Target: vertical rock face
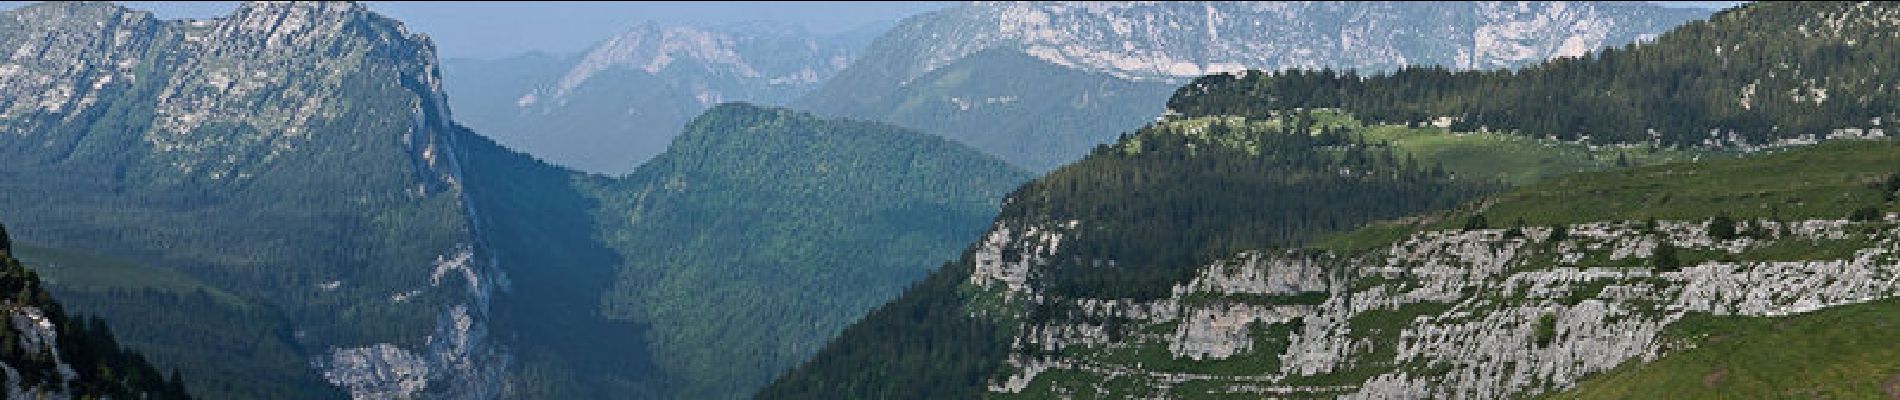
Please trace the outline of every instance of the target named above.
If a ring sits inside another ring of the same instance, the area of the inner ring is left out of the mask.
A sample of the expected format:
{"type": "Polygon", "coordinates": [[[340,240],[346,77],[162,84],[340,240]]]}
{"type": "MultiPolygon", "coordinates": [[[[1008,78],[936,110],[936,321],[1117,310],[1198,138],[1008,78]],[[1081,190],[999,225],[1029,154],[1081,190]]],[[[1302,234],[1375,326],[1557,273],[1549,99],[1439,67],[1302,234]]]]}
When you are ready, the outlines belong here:
{"type": "Polygon", "coordinates": [[[499,274],[476,236],[450,141],[452,129],[431,42],[394,21],[347,2],[245,3],[227,18],[167,22],[105,3],[43,3],[0,15],[0,169],[33,172],[32,179],[13,180],[0,206],[28,217],[21,226],[59,227],[30,232],[51,246],[87,245],[105,254],[140,255],[234,293],[263,300],[293,318],[295,345],[307,349],[311,373],[360,398],[497,397],[509,359],[486,333],[489,294],[498,288],[499,274]],[[136,218],[86,218],[104,209],[145,216],[136,218]]]}
{"type": "Polygon", "coordinates": [[[1272,71],[1291,68],[1384,71],[1412,65],[1436,65],[1459,69],[1513,68],[1555,57],[1579,56],[1596,49],[1640,41],[1707,14],[1705,10],[1669,9],[1642,3],[1616,2],[976,2],[909,18],[873,43],[854,64],[794,105],[818,113],[886,121],[955,139],[1033,171],[1048,171],[1084,155],[1091,148],[1139,126],[1163,111],[1161,104],[1178,82],[1207,74],[1250,69],[1272,71]]]}
{"type": "Polygon", "coordinates": [[[599,173],[625,174],[661,151],[692,117],[716,103],[739,101],[779,105],[812,89],[847,66],[854,50],[830,38],[816,36],[795,25],[758,21],[707,27],[664,26],[648,23],[617,34],[577,57],[528,56],[499,60],[454,60],[449,63],[449,78],[456,108],[464,111],[464,120],[473,128],[507,146],[563,166],[599,173]]]}

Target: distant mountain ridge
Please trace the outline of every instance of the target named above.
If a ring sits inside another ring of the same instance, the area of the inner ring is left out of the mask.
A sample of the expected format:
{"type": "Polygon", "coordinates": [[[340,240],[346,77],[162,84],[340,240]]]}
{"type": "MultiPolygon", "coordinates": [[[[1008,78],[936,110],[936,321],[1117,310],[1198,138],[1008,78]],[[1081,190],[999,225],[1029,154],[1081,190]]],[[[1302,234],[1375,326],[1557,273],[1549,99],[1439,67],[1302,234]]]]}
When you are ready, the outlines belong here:
{"type": "Polygon", "coordinates": [[[798,25],[766,21],[751,21],[701,27],[669,26],[648,22],[612,36],[582,54],[573,57],[532,55],[496,60],[449,60],[446,69],[451,105],[464,111],[461,118],[471,127],[508,146],[560,165],[597,173],[624,174],[662,150],[693,116],[712,105],[735,100],[779,105],[805,93],[846,66],[856,51],[853,38],[816,36],[798,25]]]}
{"type": "Polygon", "coordinates": [[[792,106],[823,114],[891,122],[959,140],[1033,171],[1048,171],[1155,117],[1173,84],[1208,73],[1293,68],[1388,71],[1409,65],[1438,65],[1461,69],[1513,67],[1643,40],[1684,22],[1708,15],[1706,10],[1665,8],[1649,4],[1610,2],[1129,2],[1125,3],[977,2],[909,18],[871,45],[854,64],[792,106]],[[1017,53],[1048,66],[978,73],[961,61],[972,57],[995,58],[998,51],[1017,53]],[[971,101],[1033,97],[1045,100],[988,105],[987,110],[972,108],[971,101]],[[999,86],[990,82],[1025,79],[1054,82],[1050,87],[1027,84],[999,86]]]}

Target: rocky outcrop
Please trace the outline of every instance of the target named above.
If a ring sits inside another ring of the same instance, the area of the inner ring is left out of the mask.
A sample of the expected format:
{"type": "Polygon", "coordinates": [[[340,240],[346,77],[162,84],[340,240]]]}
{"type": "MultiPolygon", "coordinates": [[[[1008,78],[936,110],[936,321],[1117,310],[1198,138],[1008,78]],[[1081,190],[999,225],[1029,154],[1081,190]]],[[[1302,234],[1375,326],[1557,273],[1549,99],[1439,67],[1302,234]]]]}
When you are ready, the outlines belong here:
{"type": "MultiPolygon", "coordinates": [[[[69,245],[111,231],[163,232],[189,242],[95,244],[100,252],[158,254],[229,291],[268,300],[300,317],[297,337],[317,375],[360,398],[493,398],[499,395],[510,358],[488,333],[488,296],[504,286],[473,219],[450,143],[453,133],[433,44],[424,36],[351,2],[250,2],[223,18],[168,21],[106,3],[51,2],[0,13],[0,151],[4,166],[55,177],[66,173],[119,186],[114,193],[70,193],[72,197],[161,216],[203,212],[211,218],[256,220],[217,222],[226,229],[201,230],[161,220],[72,219],[82,211],[35,213],[35,226],[60,226],[73,236],[46,235],[46,242],[69,245]],[[221,242],[236,258],[193,256],[190,241],[221,242]],[[277,242],[259,237],[288,227],[330,233],[277,242]],[[363,316],[404,319],[392,329],[369,328],[363,316]],[[285,204],[297,204],[301,211],[284,213],[285,204]],[[85,174],[96,170],[114,171],[105,177],[85,174]],[[403,237],[399,245],[378,236],[403,237]]],[[[57,188],[37,187],[34,192],[60,193],[57,188]]],[[[7,199],[14,208],[31,199],[7,199]]]]}
{"type": "Polygon", "coordinates": [[[980,50],[999,47],[1012,48],[1059,65],[1132,79],[1176,80],[1223,72],[1323,67],[1388,70],[1407,65],[1441,65],[1462,70],[1522,66],[1554,57],[1574,57],[1602,47],[1645,40],[1686,21],[1706,15],[1707,11],[1615,2],[1476,2],[1442,3],[1377,2],[978,2],[913,19],[883,41],[913,41],[916,56],[901,66],[899,79],[906,81],[980,50]]]}
{"type": "MultiPolygon", "coordinates": [[[[1350,398],[1510,398],[1567,389],[1585,377],[1627,363],[1653,360],[1677,347],[1660,333],[1687,314],[1777,316],[1900,296],[1900,218],[1881,221],[1750,221],[1760,234],[1729,239],[1713,238],[1703,221],[1613,222],[1568,225],[1566,237],[1552,240],[1552,228],[1494,229],[1421,232],[1364,256],[1345,258],[1324,254],[1251,252],[1204,267],[1196,278],[1176,286],[1171,298],[1136,303],[1125,300],[1024,297],[1022,301],[1069,304],[1079,315],[1026,325],[1016,337],[1008,375],[995,378],[990,389],[998,394],[1019,393],[1043,380],[1065,393],[1085,392],[1170,397],[1214,387],[1228,393],[1318,393],[1350,398]],[[1822,259],[1788,260],[1769,249],[1808,245],[1859,249],[1822,259]],[[1205,365],[1242,358],[1252,365],[1275,366],[1255,374],[1237,374],[1205,365]],[[1153,393],[1115,393],[1099,382],[1118,379],[1149,384],[1153,393]],[[1157,359],[1129,357],[1131,349],[1165,347],[1167,357],[1178,361],[1157,367],[1157,359]],[[1655,259],[1663,247],[1698,256],[1673,266],[1655,259]],[[1126,320],[1120,334],[1099,321],[1126,320]],[[1293,299],[1284,295],[1312,292],[1325,295],[1293,299]],[[1294,326],[1285,331],[1262,330],[1260,326],[1294,326]],[[1051,382],[1050,371],[1064,371],[1065,378],[1051,382]],[[1078,380],[1070,372],[1101,378],[1078,380]]],[[[1003,280],[973,280],[970,285],[990,291],[1032,292],[1003,280]]]]}

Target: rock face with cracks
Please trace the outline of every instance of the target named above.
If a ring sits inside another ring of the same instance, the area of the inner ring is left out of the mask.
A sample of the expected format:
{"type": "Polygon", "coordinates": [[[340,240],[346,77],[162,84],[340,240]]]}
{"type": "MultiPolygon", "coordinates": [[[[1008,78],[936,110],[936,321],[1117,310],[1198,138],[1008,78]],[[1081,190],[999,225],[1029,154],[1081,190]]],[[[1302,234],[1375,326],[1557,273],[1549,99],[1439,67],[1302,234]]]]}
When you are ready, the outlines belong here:
{"type": "MultiPolygon", "coordinates": [[[[1790,222],[1750,221],[1766,233],[1724,240],[1713,238],[1703,221],[1605,222],[1570,225],[1566,237],[1553,240],[1550,228],[1424,231],[1367,254],[1348,257],[1314,252],[1248,252],[1205,266],[1193,280],[1176,285],[1170,298],[1147,301],[1040,296],[1034,284],[1010,279],[1038,267],[1035,257],[992,264],[997,273],[973,275],[968,284],[1027,304],[1059,303],[1071,306],[1072,315],[1024,325],[1015,338],[1005,375],[993,378],[989,390],[998,395],[1041,393],[1175,397],[1195,393],[1320,394],[1349,398],[1512,398],[1568,389],[1587,376],[1627,363],[1651,361],[1680,347],[1662,336],[1664,328],[1688,315],[1779,316],[1900,296],[1900,219],[1880,221],[1807,220],[1790,222]],[[1829,258],[1790,260],[1762,254],[1764,248],[1802,244],[1830,244],[1855,249],[1829,258]],[[1653,259],[1664,244],[1684,255],[1679,266],[1662,266],[1653,259]]],[[[986,249],[1046,245],[1051,234],[1017,236],[1000,227],[978,251],[980,261],[986,249]]]]}

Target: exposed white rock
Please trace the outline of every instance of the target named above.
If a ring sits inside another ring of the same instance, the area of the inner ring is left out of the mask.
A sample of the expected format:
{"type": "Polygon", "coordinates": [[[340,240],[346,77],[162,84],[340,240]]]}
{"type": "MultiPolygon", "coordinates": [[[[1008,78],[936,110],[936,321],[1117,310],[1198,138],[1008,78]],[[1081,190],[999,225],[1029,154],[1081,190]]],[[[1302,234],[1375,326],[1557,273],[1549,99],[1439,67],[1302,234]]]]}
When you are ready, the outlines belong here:
{"type": "MultiPolygon", "coordinates": [[[[1549,228],[1529,227],[1514,237],[1499,229],[1421,232],[1362,258],[1344,259],[1312,254],[1251,252],[1204,267],[1196,277],[1175,287],[1172,297],[1150,301],[1036,298],[1032,301],[1068,301],[1086,316],[1128,318],[1137,326],[1174,325],[1170,335],[1130,334],[1117,341],[1101,328],[1064,322],[1026,326],[1013,342],[1016,349],[1042,349],[1008,357],[1009,373],[992,382],[991,392],[1018,393],[1051,370],[1069,370],[1104,376],[1137,377],[1164,390],[1189,381],[1227,382],[1232,390],[1256,393],[1326,393],[1349,398],[1512,398],[1568,388],[1583,378],[1628,362],[1652,360],[1670,351],[1660,332],[1688,314],[1778,316],[1900,296],[1900,229],[1888,222],[1860,223],[1838,220],[1808,220],[1783,224],[1758,220],[1771,237],[1715,240],[1703,221],[1611,222],[1570,225],[1568,240],[1551,241],[1549,228]],[[1218,360],[1257,352],[1250,324],[1296,322],[1300,328],[1287,336],[1278,372],[1259,375],[1208,375],[1151,371],[1136,365],[1046,354],[1076,346],[1086,350],[1162,345],[1178,360],[1218,360]],[[1645,262],[1663,242],[1680,249],[1714,251],[1738,256],[1785,240],[1867,242],[1849,258],[1796,261],[1707,261],[1670,271],[1656,271],[1645,262]],[[1337,373],[1364,366],[1381,366],[1383,372],[1355,386],[1323,387],[1278,384],[1289,378],[1337,373]],[[1370,313],[1409,310],[1412,320],[1383,337],[1354,328],[1355,320],[1370,313]],[[1318,291],[1327,294],[1322,303],[1261,303],[1234,295],[1283,295],[1318,291]],[[1635,258],[1637,267],[1586,264],[1635,258]],[[1390,359],[1370,359],[1380,346],[1390,346],[1390,359]],[[1540,321],[1549,319],[1549,335],[1538,334],[1540,321]]],[[[1004,233],[983,248],[1008,248],[1035,240],[1004,233]]],[[[1014,270],[1004,275],[1022,275],[1034,272],[1014,270]]]]}
{"type": "Polygon", "coordinates": [[[388,343],[379,343],[363,347],[332,349],[327,358],[318,362],[325,379],[347,391],[353,399],[414,399],[427,386],[430,369],[422,356],[388,343]]]}
{"type": "Polygon", "coordinates": [[[1508,67],[1555,57],[1576,57],[1601,47],[1646,38],[1674,26],[1673,18],[1686,18],[1689,12],[1662,9],[1648,10],[1639,5],[1588,2],[1354,3],[1322,2],[976,2],[931,16],[922,24],[941,23],[946,27],[899,33],[931,42],[915,65],[907,65],[900,78],[903,83],[969,55],[990,48],[1012,48],[1060,66],[1105,73],[1128,79],[1174,81],[1195,76],[1252,69],[1317,68],[1330,65],[1355,65],[1371,71],[1415,64],[1437,64],[1466,69],[1508,67]],[[1411,50],[1407,43],[1417,36],[1458,46],[1452,50],[1436,50],[1442,57],[1411,50]]]}

